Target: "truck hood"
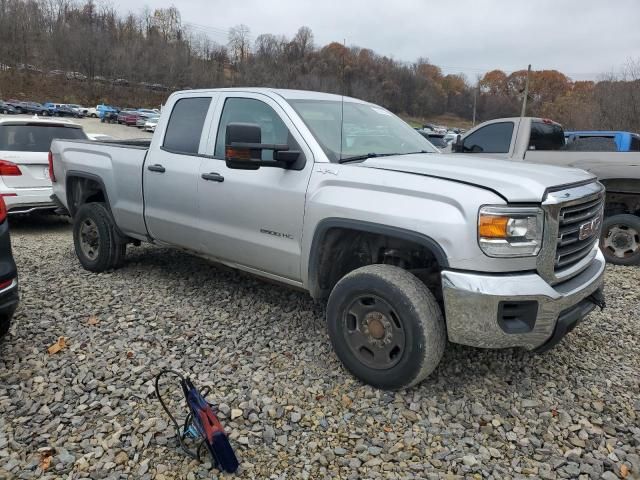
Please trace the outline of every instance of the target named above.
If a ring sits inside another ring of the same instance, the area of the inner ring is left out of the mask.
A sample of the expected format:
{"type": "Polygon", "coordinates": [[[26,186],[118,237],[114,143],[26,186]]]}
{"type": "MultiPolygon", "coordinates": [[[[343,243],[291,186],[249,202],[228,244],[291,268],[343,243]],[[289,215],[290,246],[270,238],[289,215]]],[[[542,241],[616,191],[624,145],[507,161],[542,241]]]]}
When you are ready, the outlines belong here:
{"type": "Polygon", "coordinates": [[[499,160],[475,155],[453,154],[417,154],[413,155],[402,155],[368,159],[357,166],[401,172],[439,178],[473,185],[494,191],[510,202],[541,202],[546,191],[554,187],[584,182],[596,178],[594,175],[583,170],[528,163],[520,161],[499,160]]]}

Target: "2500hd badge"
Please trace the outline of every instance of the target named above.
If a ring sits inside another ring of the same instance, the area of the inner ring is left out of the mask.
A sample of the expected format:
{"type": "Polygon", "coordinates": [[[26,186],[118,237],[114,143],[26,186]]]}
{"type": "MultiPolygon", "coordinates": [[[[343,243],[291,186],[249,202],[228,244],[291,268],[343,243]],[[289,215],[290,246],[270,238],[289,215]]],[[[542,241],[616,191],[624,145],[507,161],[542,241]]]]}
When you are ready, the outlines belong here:
{"type": "Polygon", "coordinates": [[[292,234],[278,232],[262,228],[260,230],[261,233],[267,234],[278,237],[293,240],[294,238],[292,234]]]}

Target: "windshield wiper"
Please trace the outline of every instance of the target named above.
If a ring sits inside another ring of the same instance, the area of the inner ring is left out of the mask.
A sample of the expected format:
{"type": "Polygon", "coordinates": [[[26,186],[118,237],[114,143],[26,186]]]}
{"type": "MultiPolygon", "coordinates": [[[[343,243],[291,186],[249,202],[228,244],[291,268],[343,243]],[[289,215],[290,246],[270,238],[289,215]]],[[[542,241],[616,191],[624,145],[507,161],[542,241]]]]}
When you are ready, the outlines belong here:
{"type": "Polygon", "coordinates": [[[415,154],[428,153],[432,153],[425,150],[420,151],[400,153],[369,153],[361,155],[346,157],[339,160],[338,163],[342,164],[343,163],[347,163],[357,161],[361,161],[366,160],[372,158],[376,158],[390,156],[408,155],[415,154]]]}
{"type": "Polygon", "coordinates": [[[386,156],[393,155],[392,153],[388,154],[368,153],[366,154],[348,157],[343,158],[338,161],[338,163],[343,164],[341,163],[346,163],[374,158],[386,156]]]}
{"type": "Polygon", "coordinates": [[[416,154],[431,153],[435,153],[424,150],[419,150],[421,151],[408,152],[402,153],[398,153],[394,155],[411,155],[416,154]]]}

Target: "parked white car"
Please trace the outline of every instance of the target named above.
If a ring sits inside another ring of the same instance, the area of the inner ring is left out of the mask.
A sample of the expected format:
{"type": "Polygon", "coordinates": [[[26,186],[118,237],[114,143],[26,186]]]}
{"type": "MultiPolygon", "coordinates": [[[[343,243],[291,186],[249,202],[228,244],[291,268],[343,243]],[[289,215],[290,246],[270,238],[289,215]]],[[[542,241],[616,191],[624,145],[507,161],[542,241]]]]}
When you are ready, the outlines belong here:
{"type": "Polygon", "coordinates": [[[147,131],[151,132],[155,132],[156,127],[160,116],[158,115],[154,115],[156,116],[149,117],[145,123],[144,126],[144,130],[147,131]]]}
{"type": "Polygon", "coordinates": [[[66,105],[79,115],[83,116],[87,116],[90,109],[77,104],[66,104],[66,105]]]}
{"type": "Polygon", "coordinates": [[[98,112],[96,107],[88,107],[90,108],[86,108],[86,111],[85,116],[88,117],[94,118],[98,118],[98,112]]]}
{"type": "Polygon", "coordinates": [[[0,194],[4,199],[9,214],[24,213],[29,213],[36,210],[44,210],[57,208],[51,200],[52,188],[49,171],[48,154],[52,139],[88,139],[80,125],[66,120],[31,119],[0,120],[0,194]]]}
{"type": "Polygon", "coordinates": [[[98,133],[86,133],[86,134],[88,138],[89,139],[93,141],[107,141],[114,140],[114,137],[113,137],[109,135],[98,133]]]}

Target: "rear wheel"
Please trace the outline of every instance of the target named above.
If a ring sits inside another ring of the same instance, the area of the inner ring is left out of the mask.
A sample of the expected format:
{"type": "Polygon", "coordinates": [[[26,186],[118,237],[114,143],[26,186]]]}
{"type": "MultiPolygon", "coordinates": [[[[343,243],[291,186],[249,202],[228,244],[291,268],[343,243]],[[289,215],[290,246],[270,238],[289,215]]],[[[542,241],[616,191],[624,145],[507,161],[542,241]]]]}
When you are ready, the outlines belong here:
{"type": "Polygon", "coordinates": [[[126,251],[126,244],[120,239],[111,216],[104,204],[100,203],[89,203],[81,206],[74,218],[73,233],[76,254],[83,267],[89,271],[100,272],[118,267],[122,264],[126,251]]]}
{"type": "Polygon", "coordinates": [[[439,307],[433,295],[419,279],[407,271],[391,265],[371,265],[357,269],[343,277],[336,285],[331,293],[327,307],[327,319],[329,335],[337,355],[348,370],[363,382],[382,389],[398,389],[410,387],[425,379],[439,364],[446,345],[446,334],[444,320],[439,307]]]}
{"type": "Polygon", "coordinates": [[[629,214],[621,214],[606,218],[603,223],[602,233],[600,244],[602,251],[607,261],[613,264],[622,265],[636,265],[640,264],[640,217],[629,214]]]}

